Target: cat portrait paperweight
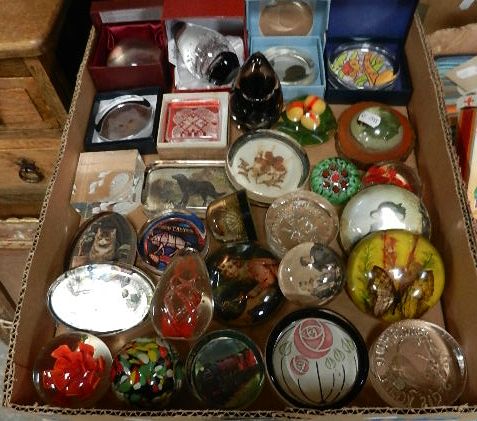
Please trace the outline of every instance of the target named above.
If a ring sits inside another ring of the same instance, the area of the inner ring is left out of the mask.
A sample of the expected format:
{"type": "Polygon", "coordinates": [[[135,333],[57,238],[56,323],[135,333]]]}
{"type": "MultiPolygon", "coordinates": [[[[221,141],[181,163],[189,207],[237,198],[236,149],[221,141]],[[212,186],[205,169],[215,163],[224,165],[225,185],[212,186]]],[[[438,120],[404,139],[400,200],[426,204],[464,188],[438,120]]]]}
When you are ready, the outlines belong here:
{"type": "Polygon", "coordinates": [[[266,348],[266,367],[272,384],[282,399],[293,406],[320,409],[339,408],[350,402],[361,390],[366,382],[368,371],[368,355],[365,342],[356,328],[342,316],[330,310],[314,308],[304,308],[287,315],[276,324],[268,338],[266,348]]]}
{"type": "Polygon", "coordinates": [[[195,397],[207,408],[240,409],[245,408],[255,401],[260,394],[265,383],[265,368],[259,348],[249,337],[236,330],[217,330],[203,336],[190,351],[186,364],[186,377],[195,397]]]}
{"type": "Polygon", "coordinates": [[[80,408],[91,407],[104,396],[110,386],[110,373],[112,362],[112,356],[106,344],[100,339],[90,334],[83,332],[61,334],[51,339],[44,347],[40,349],[35,359],[33,370],[33,383],[39,395],[45,403],[53,406],[71,408],[80,408]]]}
{"type": "Polygon", "coordinates": [[[111,370],[112,390],[117,398],[131,406],[145,408],[162,408],[166,406],[182,385],[182,364],[176,351],[168,341],[157,337],[139,337],[125,344],[114,357],[111,370]]]}
{"type": "Polygon", "coordinates": [[[363,238],[353,249],[348,259],[346,289],[352,300],[360,310],[387,322],[392,322],[403,319],[412,319],[421,317],[424,313],[438,302],[442,294],[445,283],[445,268],[439,252],[425,237],[403,230],[386,230],[372,233],[363,238]]]}

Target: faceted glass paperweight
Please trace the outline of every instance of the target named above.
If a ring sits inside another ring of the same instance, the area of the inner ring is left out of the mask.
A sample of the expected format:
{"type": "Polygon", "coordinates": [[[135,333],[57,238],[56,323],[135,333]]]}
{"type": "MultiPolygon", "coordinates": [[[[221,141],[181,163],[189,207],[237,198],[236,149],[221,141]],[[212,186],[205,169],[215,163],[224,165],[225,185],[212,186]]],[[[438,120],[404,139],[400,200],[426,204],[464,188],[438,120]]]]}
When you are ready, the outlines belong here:
{"type": "Polygon", "coordinates": [[[429,214],[421,199],[412,192],[390,184],[369,186],[355,195],[344,207],[340,220],[340,236],[341,244],[346,252],[350,251],[353,246],[362,238],[372,232],[390,229],[403,229],[430,238],[431,230],[431,224],[429,214]]]}
{"type": "Polygon", "coordinates": [[[279,197],[271,204],[266,213],[265,220],[265,229],[268,245],[277,256],[283,257],[288,250],[301,243],[308,242],[314,242],[327,245],[335,239],[338,232],[339,226],[338,214],[332,204],[323,197],[310,191],[303,190],[285,194],[279,197]]]}
{"type": "Polygon", "coordinates": [[[63,334],[54,338],[37,353],[33,369],[33,383],[40,397],[49,405],[73,408],[79,408],[90,407],[103,397],[110,385],[110,372],[112,360],[111,354],[105,343],[98,338],[90,334],[81,332],[63,334]]]}
{"type": "Polygon", "coordinates": [[[419,196],[421,192],[421,184],[417,173],[414,169],[400,161],[389,161],[387,162],[379,163],[370,167],[366,172],[362,179],[363,187],[379,184],[391,184],[406,189],[419,196]]]}
{"type": "Polygon", "coordinates": [[[208,257],[206,262],[208,267],[213,291],[215,317],[225,323],[235,326],[249,326],[269,319],[283,302],[283,297],[278,284],[277,273],[279,261],[272,253],[257,244],[249,243],[225,244],[212,255],[208,257]]]}
{"type": "Polygon", "coordinates": [[[467,379],[467,367],[463,349],[449,333],[439,326],[422,320],[407,320],[394,323],[384,330],[374,342],[369,352],[370,362],[370,377],[372,385],[378,394],[388,405],[401,408],[406,407],[436,407],[453,405],[464,391],[467,379]]]}
{"type": "Polygon", "coordinates": [[[164,407],[175,393],[179,390],[182,384],[182,364],[176,351],[166,340],[158,338],[141,337],[127,343],[114,358],[111,371],[112,389],[119,399],[133,406],[159,408],[164,407]]]}
{"type": "Polygon", "coordinates": [[[162,50],[151,40],[136,38],[125,38],[118,42],[108,55],[107,62],[107,66],[111,67],[130,66],[136,66],[154,64],[158,64],[162,62],[163,54],[162,50]]]}
{"type": "Polygon", "coordinates": [[[265,381],[265,369],[260,351],[255,343],[245,335],[237,331],[231,330],[217,330],[202,337],[191,350],[186,363],[186,373],[188,381],[195,396],[208,408],[240,409],[248,406],[259,396],[265,381]]]}
{"type": "Polygon", "coordinates": [[[233,48],[228,41],[223,35],[216,31],[207,27],[190,23],[178,22],[171,28],[177,49],[189,72],[197,78],[206,80],[217,85],[223,85],[232,81],[236,74],[239,68],[239,60],[233,48]]]}
{"type": "Polygon", "coordinates": [[[230,97],[230,110],[232,118],[239,126],[250,130],[264,128],[270,128],[279,118],[282,109],[283,101],[282,91],[280,81],[273,68],[262,53],[256,52],[248,57],[248,58],[241,68],[235,80],[230,97]]]}
{"type": "Polygon", "coordinates": [[[347,270],[347,290],[351,298],[359,309],[387,322],[392,322],[402,319],[418,318],[438,302],[443,292],[445,281],[445,271],[443,262],[439,253],[435,248],[425,237],[403,230],[388,230],[373,233],[366,236],[355,246],[348,259],[347,270]]]}
{"type": "Polygon", "coordinates": [[[277,323],[268,338],[266,349],[266,365],[271,382],[281,397],[294,406],[322,409],[342,407],[352,400],[360,391],[366,382],[368,371],[368,355],[366,345],[358,330],[347,320],[337,313],[325,309],[307,308],[290,313],[277,323]]]}
{"type": "Polygon", "coordinates": [[[205,332],[213,316],[213,305],[212,292],[207,269],[201,256],[193,250],[185,249],[173,258],[157,285],[151,304],[150,313],[153,325],[159,336],[164,338],[192,340],[196,339],[205,332]]]}
{"type": "Polygon", "coordinates": [[[331,300],[342,291],[345,284],[345,268],[342,260],[334,250],[324,245],[308,242],[297,245],[289,250],[282,259],[278,271],[278,275],[279,285],[282,292],[287,299],[299,305],[322,305],[331,300]]]}

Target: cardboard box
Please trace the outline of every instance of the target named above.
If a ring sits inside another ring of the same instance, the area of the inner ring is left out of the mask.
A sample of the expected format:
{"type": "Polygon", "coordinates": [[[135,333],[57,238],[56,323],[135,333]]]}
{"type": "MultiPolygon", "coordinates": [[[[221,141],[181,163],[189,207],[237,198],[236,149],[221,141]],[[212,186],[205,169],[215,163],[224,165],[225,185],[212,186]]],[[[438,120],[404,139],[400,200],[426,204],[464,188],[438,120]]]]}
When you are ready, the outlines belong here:
{"type": "MultiPolygon", "coordinates": [[[[454,419],[464,413],[475,414],[467,419],[475,419],[477,400],[477,358],[474,351],[477,347],[475,328],[477,321],[477,268],[477,244],[456,157],[446,125],[445,111],[439,89],[439,84],[431,56],[423,41],[424,33],[419,21],[414,20],[406,45],[410,74],[414,89],[407,110],[419,138],[415,156],[423,187],[423,199],[430,213],[433,227],[432,241],[443,257],[448,276],[441,306],[436,306],[425,315],[425,319],[443,325],[462,344],[467,357],[469,380],[465,391],[459,403],[466,405],[446,408],[431,408],[413,411],[385,407],[368,382],[363,390],[350,406],[339,410],[323,412],[297,408],[287,408],[268,382],[258,400],[246,411],[210,411],[200,407],[185,388],[166,411],[131,410],[113,401],[111,395],[106,396],[95,408],[71,410],[44,406],[39,402],[31,380],[32,367],[36,351],[55,335],[56,327],[46,308],[44,297],[49,285],[62,271],[67,248],[79,225],[79,217],[68,204],[73,184],[77,160],[82,148],[89,112],[95,96],[95,89],[89,73],[85,71],[80,75],[73,104],[64,135],[64,145],[42,212],[39,235],[35,243],[23,277],[24,286],[17,309],[6,371],[4,405],[22,411],[40,413],[76,415],[76,419],[89,419],[93,414],[102,419],[117,419],[121,417],[153,419],[202,419],[206,417],[268,417],[294,419],[316,419],[320,416],[329,420],[382,418],[391,414],[406,414],[406,420],[414,414],[416,418],[442,416],[454,419]]],[[[345,292],[328,306],[342,314],[354,323],[369,345],[386,325],[360,312],[351,302],[345,292]]],[[[244,330],[262,348],[276,319],[244,330]]],[[[307,149],[312,163],[336,153],[333,142],[307,149]]],[[[129,337],[112,337],[106,339],[114,354],[129,337]]],[[[265,209],[253,207],[252,212],[257,221],[263,221],[265,209]]],[[[281,308],[277,318],[297,307],[288,303],[281,308]]],[[[143,215],[130,215],[137,230],[143,215]]],[[[257,227],[260,240],[265,238],[263,224],[259,223],[257,227]]],[[[146,163],[154,162],[156,155],[144,156],[146,163]]],[[[333,109],[338,114],[344,107],[338,106],[333,109]]],[[[219,323],[214,323],[210,328],[217,328],[219,323]]]]}

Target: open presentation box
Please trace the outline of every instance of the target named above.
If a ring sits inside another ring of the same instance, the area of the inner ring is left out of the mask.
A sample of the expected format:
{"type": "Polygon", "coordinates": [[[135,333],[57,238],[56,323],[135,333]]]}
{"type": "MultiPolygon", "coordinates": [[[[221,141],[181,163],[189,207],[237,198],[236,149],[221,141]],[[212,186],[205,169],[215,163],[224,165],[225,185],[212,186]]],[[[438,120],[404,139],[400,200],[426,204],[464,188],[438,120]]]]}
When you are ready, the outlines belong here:
{"type": "MultiPolygon", "coordinates": [[[[424,41],[424,32],[417,17],[412,24],[406,45],[406,51],[414,91],[407,110],[410,119],[416,131],[418,140],[412,162],[417,165],[423,187],[423,199],[431,215],[433,231],[431,240],[441,253],[445,264],[447,277],[445,289],[441,303],[428,312],[424,318],[442,325],[462,344],[467,357],[469,380],[465,391],[459,403],[465,405],[446,408],[428,408],[414,411],[386,407],[373,390],[369,381],[355,400],[344,409],[324,412],[289,407],[280,399],[268,381],[259,399],[246,411],[218,411],[200,407],[185,386],[167,409],[161,411],[139,410],[124,407],[108,395],[92,409],[76,409],[52,408],[41,404],[32,384],[32,367],[37,351],[56,334],[57,328],[46,307],[46,292],[52,281],[61,274],[68,247],[78,227],[80,217],[69,204],[79,153],[83,151],[83,142],[87,127],[89,113],[96,93],[90,76],[85,67],[94,37],[92,32],[80,71],[70,115],[64,131],[62,148],[40,217],[40,224],[23,278],[23,286],[15,317],[6,372],[4,406],[31,413],[56,413],[79,419],[91,419],[92,414],[103,420],[124,417],[131,419],[181,419],[270,417],[289,419],[315,419],[321,416],[335,420],[380,418],[398,413],[417,416],[427,413],[446,415],[453,419],[477,411],[477,381],[477,335],[474,330],[477,323],[477,245],[455,154],[445,120],[445,112],[432,59],[424,41]]],[[[384,324],[358,310],[344,292],[327,306],[342,314],[354,323],[369,345],[384,328],[384,324]]],[[[269,332],[278,319],[296,307],[286,303],[275,318],[263,324],[243,330],[263,349],[269,332]]],[[[312,165],[322,158],[336,154],[333,142],[307,148],[312,165]]],[[[114,354],[124,342],[136,336],[138,331],[123,336],[105,339],[114,354]]],[[[263,218],[265,209],[254,207],[253,212],[259,228],[259,237],[264,240],[263,218]]],[[[154,161],[158,155],[144,156],[146,164],[154,161]]],[[[134,215],[134,223],[137,227],[142,216],[134,215]]],[[[152,327],[146,325],[145,332],[152,334],[152,327]]],[[[335,110],[338,114],[344,107],[339,105],[335,110]]]]}

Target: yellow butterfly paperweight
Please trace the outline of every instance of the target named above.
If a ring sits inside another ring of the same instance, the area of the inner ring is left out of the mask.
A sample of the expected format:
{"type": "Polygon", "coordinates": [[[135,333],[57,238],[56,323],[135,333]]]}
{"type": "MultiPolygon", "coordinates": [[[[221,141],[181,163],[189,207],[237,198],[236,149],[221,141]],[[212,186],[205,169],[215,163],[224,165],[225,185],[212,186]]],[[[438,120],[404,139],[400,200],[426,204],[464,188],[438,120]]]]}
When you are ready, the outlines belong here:
{"type": "Polygon", "coordinates": [[[442,259],[439,253],[435,248],[425,237],[403,230],[387,230],[373,233],[362,239],[351,252],[347,267],[347,290],[352,300],[361,310],[387,322],[392,322],[404,319],[418,318],[438,302],[443,291],[445,282],[445,272],[442,259]]]}

